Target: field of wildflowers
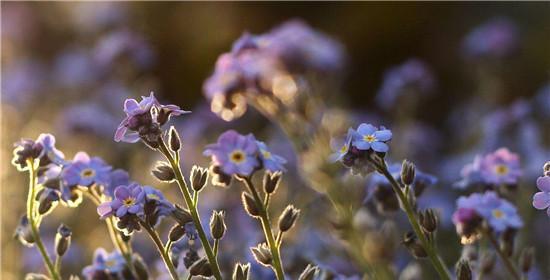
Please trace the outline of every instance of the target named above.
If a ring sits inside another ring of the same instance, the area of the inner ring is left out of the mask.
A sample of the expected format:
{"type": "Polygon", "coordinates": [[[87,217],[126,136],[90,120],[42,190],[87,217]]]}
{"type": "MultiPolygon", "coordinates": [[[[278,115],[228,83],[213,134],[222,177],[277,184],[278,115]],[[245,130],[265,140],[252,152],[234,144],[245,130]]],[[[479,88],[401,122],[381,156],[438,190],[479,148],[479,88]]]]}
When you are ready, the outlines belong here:
{"type": "Polygon", "coordinates": [[[550,278],[550,15],[550,3],[437,4],[431,3],[262,3],[2,2],[1,142],[1,278],[34,280],[187,279],[277,280],[444,279],[484,279],[541,280],[550,278]]]}

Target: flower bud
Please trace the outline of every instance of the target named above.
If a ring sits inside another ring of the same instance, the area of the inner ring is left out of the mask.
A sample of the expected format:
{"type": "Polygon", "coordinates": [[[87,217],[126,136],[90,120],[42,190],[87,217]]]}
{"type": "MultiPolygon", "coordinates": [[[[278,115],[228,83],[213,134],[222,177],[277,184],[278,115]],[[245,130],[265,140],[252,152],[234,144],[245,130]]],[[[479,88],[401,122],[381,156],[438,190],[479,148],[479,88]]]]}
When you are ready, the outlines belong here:
{"type": "Polygon", "coordinates": [[[163,182],[171,182],[176,179],[175,178],[175,174],[172,167],[167,163],[165,162],[157,162],[155,168],[151,171],[152,175],[160,181],[163,182]]]}
{"type": "Polygon", "coordinates": [[[509,257],[513,255],[514,250],[515,238],[517,231],[517,230],[510,228],[503,232],[500,237],[500,247],[504,254],[508,256],[509,257]]]}
{"type": "Polygon", "coordinates": [[[265,266],[271,266],[273,258],[270,250],[267,244],[266,243],[262,243],[255,246],[257,247],[252,247],[250,248],[253,254],[253,255],[257,262],[265,266]]]}
{"type": "Polygon", "coordinates": [[[279,218],[278,225],[279,229],[281,232],[285,232],[291,229],[295,223],[296,220],[300,212],[301,211],[297,209],[292,205],[288,205],[280,216],[279,218]]]}
{"type": "Polygon", "coordinates": [[[243,205],[246,211],[250,216],[255,217],[259,217],[260,213],[260,212],[253,197],[249,194],[247,192],[243,192],[241,197],[243,205]]]}
{"type": "Polygon", "coordinates": [[[532,266],[534,258],[534,248],[530,247],[528,248],[524,248],[521,253],[519,260],[519,262],[520,268],[523,273],[528,273],[532,266]]]}
{"type": "Polygon", "coordinates": [[[134,254],[132,259],[133,259],[132,263],[135,269],[136,274],[137,276],[137,280],[145,280],[149,279],[149,274],[147,266],[143,260],[138,254],[134,254]]]}
{"type": "Polygon", "coordinates": [[[24,279],[27,280],[49,280],[49,276],[48,278],[46,275],[34,273],[29,273],[27,274],[26,274],[24,279]]]}
{"type": "Polygon", "coordinates": [[[175,242],[179,240],[183,237],[186,232],[184,226],[183,226],[179,224],[175,224],[171,229],[169,233],[169,240],[173,242],[175,242]]]}
{"type": "Polygon", "coordinates": [[[544,172],[549,172],[550,170],[550,161],[548,161],[544,164],[543,169],[544,172]]]}
{"type": "Polygon", "coordinates": [[[172,213],[171,212],[173,218],[182,226],[188,223],[193,221],[193,219],[191,215],[188,210],[184,209],[180,206],[176,204],[172,213]]]}
{"type": "Polygon", "coordinates": [[[419,221],[421,225],[423,230],[428,233],[434,232],[437,228],[437,216],[433,209],[428,209],[423,212],[419,212],[419,221]]]}
{"type": "Polygon", "coordinates": [[[210,265],[207,260],[206,258],[202,258],[194,263],[193,264],[189,269],[189,273],[193,276],[212,276],[212,271],[210,265]]]}
{"type": "Polygon", "coordinates": [[[222,171],[220,166],[216,166],[212,165],[210,169],[212,173],[212,184],[216,186],[225,187],[229,186],[231,182],[232,178],[233,177],[227,174],[226,174],[222,171]]]}
{"type": "Polygon", "coordinates": [[[30,247],[34,244],[35,240],[32,231],[30,223],[25,214],[21,218],[19,223],[15,231],[14,238],[17,238],[24,245],[30,247]]]}
{"type": "Polygon", "coordinates": [[[495,265],[496,259],[496,257],[494,253],[490,252],[485,252],[482,256],[480,262],[480,272],[481,270],[484,274],[488,274],[491,273],[495,265]]]}
{"type": "Polygon", "coordinates": [[[263,183],[265,193],[270,194],[274,193],[276,190],[280,181],[282,174],[282,172],[278,171],[273,173],[269,172],[265,172],[264,174],[263,183]]]}
{"type": "Polygon", "coordinates": [[[181,141],[178,133],[176,129],[172,126],[170,127],[169,140],[170,149],[175,152],[177,153],[181,148],[181,141]]]}
{"type": "Polygon", "coordinates": [[[208,177],[208,173],[209,173],[207,169],[194,165],[192,168],[190,176],[191,180],[191,185],[194,190],[198,192],[199,191],[203,189],[206,184],[208,177]]]}
{"type": "Polygon", "coordinates": [[[55,240],[56,255],[60,257],[64,255],[70,246],[71,240],[72,231],[66,226],[63,224],[61,224],[58,229],[57,232],[55,240]]]}
{"type": "Polygon", "coordinates": [[[222,238],[224,236],[226,229],[226,227],[224,219],[225,215],[223,211],[214,211],[211,217],[210,224],[211,233],[213,238],[218,240],[222,238]]]}
{"type": "Polygon", "coordinates": [[[232,276],[232,280],[247,280],[249,279],[250,263],[244,264],[245,265],[238,263],[235,266],[235,268],[232,276]]]}
{"type": "Polygon", "coordinates": [[[52,189],[47,188],[40,190],[37,195],[39,203],[38,210],[39,214],[41,215],[45,215],[51,211],[57,204],[58,199],[59,201],[59,196],[58,192],[52,189]]]}
{"type": "Polygon", "coordinates": [[[427,257],[427,253],[423,246],[418,242],[417,238],[413,232],[409,232],[405,234],[405,235],[402,242],[409,251],[414,257],[419,259],[421,258],[425,258],[427,257]]]}
{"type": "Polygon", "coordinates": [[[298,279],[299,280],[313,280],[318,273],[319,271],[318,267],[310,264],[308,264],[306,268],[304,270],[300,275],[298,279]]]}
{"type": "Polygon", "coordinates": [[[410,185],[413,184],[415,177],[415,165],[411,162],[407,160],[404,160],[402,164],[401,175],[401,179],[402,183],[406,185],[410,185]]]}
{"type": "MultiPolygon", "coordinates": [[[[197,251],[192,248],[190,248],[190,249],[186,251],[184,258],[183,256],[183,261],[185,268],[189,269],[194,263],[200,260],[200,258],[197,251]]],[[[177,263],[177,261],[178,257],[173,257],[175,258],[172,258],[175,263],[177,263]]]]}
{"type": "Polygon", "coordinates": [[[472,272],[469,264],[468,261],[464,260],[462,260],[458,262],[456,268],[456,272],[457,280],[471,280],[472,278],[472,272]]]}

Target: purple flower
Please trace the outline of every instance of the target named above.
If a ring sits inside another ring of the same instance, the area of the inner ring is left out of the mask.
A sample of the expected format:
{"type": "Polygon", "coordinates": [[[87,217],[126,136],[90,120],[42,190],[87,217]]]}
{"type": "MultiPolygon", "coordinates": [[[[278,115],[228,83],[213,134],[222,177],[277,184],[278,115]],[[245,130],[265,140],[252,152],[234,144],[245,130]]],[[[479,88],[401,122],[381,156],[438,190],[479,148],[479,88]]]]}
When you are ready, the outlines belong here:
{"type": "Polygon", "coordinates": [[[105,185],[103,190],[104,194],[105,194],[110,197],[114,197],[114,192],[117,187],[122,185],[126,186],[131,184],[130,178],[128,173],[124,170],[120,169],[116,169],[116,170],[111,171],[109,175],[110,177],[109,184],[105,185]]]}
{"type": "Polygon", "coordinates": [[[40,134],[36,141],[29,139],[23,139],[15,143],[15,147],[13,152],[14,156],[12,160],[12,164],[18,167],[19,170],[26,170],[27,166],[27,159],[40,159],[40,166],[45,166],[51,163],[62,164],[65,162],[63,153],[55,148],[55,139],[53,135],[49,134],[40,134]]]}
{"type": "Polygon", "coordinates": [[[108,253],[104,248],[99,248],[95,250],[94,255],[93,261],[91,265],[85,267],[82,272],[83,276],[88,280],[110,279],[114,276],[114,279],[118,279],[125,268],[125,260],[119,251],[115,251],[108,253]]]}
{"type": "Polygon", "coordinates": [[[58,119],[58,125],[67,135],[80,134],[93,135],[106,138],[111,139],[112,135],[112,131],[116,129],[119,121],[106,109],[104,105],[96,103],[90,103],[82,103],[69,106],[63,110],[58,119]]]}
{"type": "Polygon", "coordinates": [[[56,164],[61,165],[65,163],[64,156],[64,154],[60,151],[56,149],[55,145],[55,141],[56,141],[54,136],[50,134],[40,134],[36,141],[38,143],[42,145],[42,151],[39,157],[46,157],[50,161],[56,164]]]}
{"type": "Polygon", "coordinates": [[[219,166],[225,175],[240,175],[247,176],[260,166],[258,155],[259,149],[256,140],[252,134],[242,135],[233,130],[229,130],[220,135],[216,144],[211,144],[207,146],[203,154],[206,156],[212,156],[213,166],[219,166]]]}
{"type": "Polygon", "coordinates": [[[286,159],[278,155],[272,154],[265,143],[261,141],[256,141],[258,147],[260,152],[259,154],[262,162],[262,166],[267,170],[271,172],[282,171],[286,171],[286,170],[283,165],[287,162],[286,159]]]}
{"type": "Polygon", "coordinates": [[[101,204],[97,207],[97,211],[102,219],[113,215],[119,218],[121,218],[128,214],[129,215],[141,215],[143,214],[145,199],[146,194],[142,187],[135,183],[127,186],[122,185],[116,188],[114,194],[114,199],[111,201],[105,202],[101,204]]]}
{"type": "Polygon", "coordinates": [[[465,53],[470,57],[490,57],[501,58],[509,55],[517,49],[519,33],[516,25],[508,19],[502,18],[495,18],[475,28],[472,32],[468,34],[464,40],[463,45],[465,53]]]}
{"type": "Polygon", "coordinates": [[[489,224],[494,231],[498,233],[502,232],[508,228],[512,228],[517,229],[523,226],[522,220],[517,211],[516,207],[509,202],[499,197],[495,192],[490,191],[483,194],[481,198],[481,203],[476,206],[476,210],[489,224]]]}
{"type": "Polygon", "coordinates": [[[153,63],[154,57],[153,52],[147,42],[138,34],[129,30],[121,29],[110,33],[99,41],[94,51],[94,57],[98,64],[105,68],[109,67],[121,57],[129,58],[131,63],[142,68],[147,68],[153,63]]]}
{"type": "Polygon", "coordinates": [[[400,97],[406,94],[418,94],[425,95],[433,92],[435,85],[435,79],[431,70],[425,63],[417,59],[410,59],[401,65],[390,68],[384,75],[384,80],[382,85],[377,94],[376,99],[377,104],[384,109],[387,110],[394,106],[400,97]]]}
{"type": "Polygon", "coordinates": [[[473,184],[484,184],[496,187],[503,185],[513,185],[517,184],[522,173],[520,166],[518,155],[510,152],[507,148],[501,148],[492,153],[482,156],[477,156],[474,161],[474,162],[465,166],[462,171],[463,180],[457,184],[458,187],[463,188],[473,184]]]}
{"type": "Polygon", "coordinates": [[[349,128],[345,138],[343,141],[339,141],[331,140],[332,151],[336,151],[332,154],[331,154],[329,158],[330,162],[333,162],[342,161],[350,149],[352,140],[356,132],[353,129],[349,128]]]}
{"type": "Polygon", "coordinates": [[[84,152],[78,152],[74,157],[72,162],[68,163],[64,168],[61,175],[62,176],[63,184],[69,187],[78,186],[82,186],[87,187],[93,184],[103,185],[104,186],[109,184],[110,180],[110,172],[112,167],[106,164],[103,160],[98,157],[94,157],[90,158],[88,154],[84,152]]]}
{"type": "Polygon", "coordinates": [[[391,140],[392,136],[391,131],[382,127],[379,129],[372,125],[363,123],[358,128],[353,138],[354,138],[352,142],[353,146],[360,150],[367,150],[371,149],[377,152],[388,152],[389,148],[386,142],[391,140]]]}
{"type": "Polygon", "coordinates": [[[138,102],[134,99],[127,99],[124,104],[124,110],[127,116],[120,124],[117,129],[114,138],[116,142],[122,141],[125,142],[134,143],[142,139],[146,144],[154,145],[161,133],[160,127],[168,121],[172,115],[175,116],[181,115],[190,112],[182,110],[177,105],[162,105],[158,102],[153,93],[152,93],[147,97],[142,97],[142,101],[138,102]],[[131,132],[127,133],[129,129],[131,132]]]}
{"type": "Polygon", "coordinates": [[[174,211],[174,207],[165,197],[160,190],[154,188],[149,186],[144,186],[143,189],[145,196],[146,205],[150,205],[149,209],[150,208],[151,215],[155,215],[157,219],[158,218],[170,215],[174,211]]]}
{"type": "Polygon", "coordinates": [[[475,193],[467,197],[460,197],[457,201],[457,210],[453,213],[452,218],[453,223],[455,224],[457,233],[461,236],[463,244],[471,243],[479,238],[478,230],[481,223],[481,217],[475,209],[481,202],[482,195],[478,193],[475,193]]]}
{"type": "Polygon", "coordinates": [[[537,192],[533,197],[533,207],[539,210],[543,210],[547,208],[547,214],[550,218],[550,177],[548,176],[542,176],[537,179],[536,184],[540,192],[537,192]]]}

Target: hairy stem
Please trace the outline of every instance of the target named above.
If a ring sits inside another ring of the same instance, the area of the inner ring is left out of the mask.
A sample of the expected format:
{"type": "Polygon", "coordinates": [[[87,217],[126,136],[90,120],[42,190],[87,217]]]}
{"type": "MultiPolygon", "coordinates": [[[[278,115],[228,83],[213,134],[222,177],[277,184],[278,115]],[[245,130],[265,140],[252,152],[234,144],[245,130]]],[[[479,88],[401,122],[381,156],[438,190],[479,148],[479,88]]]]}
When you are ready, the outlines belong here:
{"type": "Polygon", "coordinates": [[[448,271],[436,251],[432,243],[427,239],[422,230],[415,212],[412,206],[403,191],[400,183],[396,181],[392,175],[388,171],[386,162],[382,159],[382,163],[378,163],[374,161],[372,162],[377,168],[378,172],[385,176],[390,183],[392,187],[403,207],[408,219],[416,235],[419,239],[422,245],[426,251],[433,266],[439,275],[440,279],[451,280],[448,271]]]}
{"type": "Polygon", "coordinates": [[[483,231],[484,234],[490,242],[509,272],[510,272],[513,279],[520,280],[521,278],[514,265],[511,261],[501,249],[497,241],[491,232],[487,231],[483,231]]]}
{"type": "Polygon", "coordinates": [[[273,259],[273,266],[278,280],[285,280],[283,267],[280,255],[280,249],[275,240],[272,229],[270,220],[264,204],[259,195],[250,178],[248,177],[239,177],[240,180],[242,180],[253,196],[260,211],[260,216],[261,222],[265,237],[271,252],[273,259]]]}
{"type": "Polygon", "coordinates": [[[35,217],[35,207],[34,203],[36,194],[36,188],[37,172],[34,160],[28,158],[27,163],[29,170],[29,191],[27,199],[27,218],[30,225],[32,234],[36,245],[42,257],[48,271],[48,272],[53,280],[59,280],[61,279],[56,269],[49,256],[41,239],[39,231],[35,217]]]}
{"type": "Polygon", "coordinates": [[[167,253],[164,249],[164,246],[162,242],[157,233],[150,225],[143,221],[139,221],[142,226],[147,232],[153,241],[158,251],[161,256],[166,267],[168,269],[171,276],[173,280],[177,280],[180,278],[179,277],[175,268],[170,258],[167,253]]]}
{"type": "Polygon", "coordinates": [[[194,224],[196,228],[203,247],[214,276],[218,280],[222,280],[221,272],[217,260],[216,256],[213,251],[212,247],[207,237],[201,222],[197,207],[194,202],[183,176],[179,163],[172,155],[172,154],[166,145],[164,140],[160,139],[160,143],[159,150],[166,158],[170,163],[173,170],[175,174],[178,185],[193,219],[194,224]]]}

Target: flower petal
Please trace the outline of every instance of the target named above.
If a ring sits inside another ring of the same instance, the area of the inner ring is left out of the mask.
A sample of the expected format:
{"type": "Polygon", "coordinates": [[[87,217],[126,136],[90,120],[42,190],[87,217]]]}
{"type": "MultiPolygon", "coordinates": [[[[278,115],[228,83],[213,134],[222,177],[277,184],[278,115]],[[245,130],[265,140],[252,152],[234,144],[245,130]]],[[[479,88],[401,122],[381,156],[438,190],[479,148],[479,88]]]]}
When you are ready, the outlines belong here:
{"type": "Polygon", "coordinates": [[[97,212],[100,216],[101,218],[105,218],[111,215],[113,210],[111,207],[110,202],[104,202],[97,207],[97,212]]]}
{"type": "Polygon", "coordinates": [[[541,210],[542,210],[550,206],[550,193],[541,192],[537,192],[533,197],[533,201],[532,203],[534,208],[541,210]]]}
{"type": "Polygon", "coordinates": [[[374,134],[377,140],[382,141],[389,141],[392,137],[392,132],[389,130],[379,130],[381,131],[376,131],[374,134]]]}
{"type": "Polygon", "coordinates": [[[372,144],[371,142],[372,149],[377,152],[387,152],[389,149],[388,145],[382,142],[373,142],[372,144]]]}
{"type": "Polygon", "coordinates": [[[550,178],[549,176],[545,176],[543,177],[539,177],[536,182],[537,187],[542,191],[545,192],[550,192],[550,178]]]}
{"type": "Polygon", "coordinates": [[[130,196],[130,192],[128,188],[124,186],[120,186],[115,189],[115,198],[121,200],[122,200],[130,196]]]}
{"type": "Polygon", "coordinates": [[[371,144],[367,142],[358,140],[353,142],[353,146],[360,150],[367,150],[371,148],[371,144]]]}
{"type": "Polygon", "coordinates": [[[357,132],[362,135],[369,135],[374,133],[377,129],[373,125],[369,124],[362,123],[359,127],[358,126],[357,132]]]}
{"type": "Polygon", "coordinates": [[[126,99],[124,105],[124,111],[129,115],[136,111],[140,109],[139,103],[134,99],[126,99]]]}

